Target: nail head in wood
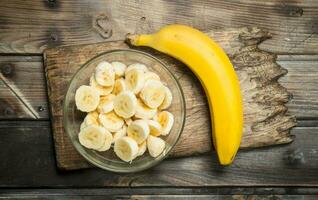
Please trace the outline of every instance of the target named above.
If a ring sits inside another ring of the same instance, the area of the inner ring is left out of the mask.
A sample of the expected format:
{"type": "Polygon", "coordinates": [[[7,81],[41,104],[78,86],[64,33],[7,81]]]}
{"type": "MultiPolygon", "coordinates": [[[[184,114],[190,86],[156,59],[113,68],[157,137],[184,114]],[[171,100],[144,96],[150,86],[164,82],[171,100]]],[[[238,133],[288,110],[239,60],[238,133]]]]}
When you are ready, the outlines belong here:
{"type": "Polygon", "coordinates": [[[43,106],[39,106],[38,109],[39,112],[43,112],[45,110],[43,106]]]}
{"type": "Polygon", "coordinates": [[[5,109],[4,107],[3,114],[6,116],[10,116],[14,114],[14,112],[12,108],[8,107],[6,107],[5,109]]]}
{"type": "Polygon", "coordinates": [[[13,74],[14,68],[12,64],[5,64],[1,66],[1,72],[5,77],[9,77],[13,74]]]}

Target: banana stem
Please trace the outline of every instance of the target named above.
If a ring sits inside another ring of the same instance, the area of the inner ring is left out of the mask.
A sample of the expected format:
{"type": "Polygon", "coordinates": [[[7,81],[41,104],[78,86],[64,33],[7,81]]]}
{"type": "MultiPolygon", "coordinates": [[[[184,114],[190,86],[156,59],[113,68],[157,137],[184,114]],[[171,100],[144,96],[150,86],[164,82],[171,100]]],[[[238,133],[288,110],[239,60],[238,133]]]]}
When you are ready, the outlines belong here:
{"type": "Polygon", "coordinates": [[[149,44],[149,43],[152,39],[152,35],[145,34],[139,35],[135,35],[127,33],[129,34],[126,35],[126,39],[127,43],[135,46],[145,46],[143,45],[149,44]]]}

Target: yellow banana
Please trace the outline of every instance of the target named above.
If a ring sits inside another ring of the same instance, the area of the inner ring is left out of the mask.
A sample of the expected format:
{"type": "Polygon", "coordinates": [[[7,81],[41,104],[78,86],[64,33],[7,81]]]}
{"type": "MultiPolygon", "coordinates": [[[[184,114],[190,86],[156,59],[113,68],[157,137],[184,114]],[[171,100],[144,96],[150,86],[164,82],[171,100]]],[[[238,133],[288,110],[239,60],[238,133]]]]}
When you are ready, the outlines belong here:
{"type": "Polygon", "coordinates": [[[219,160],[222,165],[227,165],[232,163],[240,145],[242,135],[243,123],[242,98],[240,92],[239,82],[233,67],[229,59],[223,50],[213,40],[203,33],[193,28],[182,25],[170,25],[162,28],[158,33],[147,35],[127,35],[127,41],[131,44],[137,46],[147,46],[172,56],[186,64],[194,73],[199,79],[204,88],[208,101],[211,115],[213,143],[218,155],[219,160]]]}

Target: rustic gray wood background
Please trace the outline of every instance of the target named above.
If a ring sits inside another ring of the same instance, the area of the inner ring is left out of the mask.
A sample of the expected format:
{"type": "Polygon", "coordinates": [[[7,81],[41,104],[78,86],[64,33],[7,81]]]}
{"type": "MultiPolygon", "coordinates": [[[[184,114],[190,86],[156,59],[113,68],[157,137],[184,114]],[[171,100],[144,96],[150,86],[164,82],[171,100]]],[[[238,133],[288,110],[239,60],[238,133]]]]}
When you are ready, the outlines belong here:
{"type": "Polygon", "coordinates": [[[103,195],[115,198],[148,199],[154,197],[158,199],[168,198],[185,199],[218,199],[220,193],[224,199],[318,199],[318,125],[318,0],[270,0],[266,1],[248,0],[208,0],[167,1],[159,0],[154,1],[64,0],[0,0],[0,137],[0,198],[53,199],[88,198],[103,199],[103,195]],[[82,44],[123,39],[126,33],[151,32],[158,30],[161,26],[173,23],[179,23],[193,26],[203,31],[213,29],[248,26],[257,26],[271,32],[274,36],[260,45],[261,49],[279,54],[278,62],[290,72],[279,82],[293,94],[293,98],[288,104],[289,112],[297,116],[298,124],[291,132],[297,137],[292,144],[248,151],[240,151],[234,164],[228,167],[218,167],[214,153],[195,157],[165,160],[162,164],[150,170],[135,174],[116,174],[97,169],[81,170],[69,173],[60,172],[56,169],[47,100],[42,53],[45,48],[61,45],[82,44]],[[299,196],[287,196],[294,193],[299,196]]]}

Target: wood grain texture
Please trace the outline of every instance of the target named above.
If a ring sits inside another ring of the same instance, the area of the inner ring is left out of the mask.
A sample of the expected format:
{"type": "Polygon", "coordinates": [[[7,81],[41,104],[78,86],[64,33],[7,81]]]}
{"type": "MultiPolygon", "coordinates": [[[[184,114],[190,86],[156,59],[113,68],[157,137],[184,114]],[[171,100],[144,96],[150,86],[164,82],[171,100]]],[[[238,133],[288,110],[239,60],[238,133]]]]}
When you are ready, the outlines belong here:
{"type": "Polygon", "coordinates": [[[169,199],[173,199],[196,200],[196,199],[201,200],[220,200],[218,199],[227,200],[269,200],[273,199],[278,200],[295,200],[296,198],[300,198],[304,200],[313,200],[317,198],[317,196],[293,196],[285,195],[287,196],[273,195],[232,195],[234,196],[228,195],[195,195],[191,196],[187,195],[155,195],[157,196],[149,195],[133,195],[129,197],[126,198],[128,199],[141,200],[148,200],[152,199],[157,200],[169,199]]]}
{"type": "MultiPolygon", "coordinates": [[[[9,84],[9,87],[1,80],[0,84],[0,119],[34,119],[34,117],[20,100],[9,88],[15,88],[20,92],[21,99],[27,99],[29,104],[31,104],[39,119],[49,119],[47,103],[47,92],[45,86],[46,85],[44,76],[42,57],[38,56],[25,56],[0,56],[0,71],[2,75],[9,84]],[[18,62],[18,70],[14,71],[15,76],[20,78],[12,78],[6,75],[6,65],[15,66],[18,62]]],[[[276,62],[288,71],[286,75],[279,79],[279,83],[289,91],[294,97],[285,105],[288,107],[288,111],[298,119],[313,119],[318,118],[318,107],[317,103],[318,95],[317,87],[318,79],[318,70],[317,72],[318,59],[318,55],[278,55],[276,62]]],[[[312,122],[309,126],[315,126],[312,122]]]]}
{"type": "Polygon", "coordinates": [[[32,119],[47,118],[48,114],[46,89],[44,72],[42,62],[42,57],[38,56],[0,56],[0,71],[1,69],[0,78],[0,119],[23,118],[32,119]]]}
{"type": "Polygon", "coordinates": [[[38,198],[55,197],[68,197],[73,196],[79,198],[83,197],[84,198],[102,197],[106,198],[106,196],[119,198],[119,196],[124,197],[141,195],[150,196],[156,196],[160,195],[165,196],[171,196],[173,195],[183,197],[186,195],[194,197],[197,196],[217,195],[228,196],[234,196],[241,195],[250,196],[254,195],[261,196],[283,196],[292,195],[296,197],[305,196],[310,196],[314,197],[318,195],[318,189],[311,187],[290,187],[286,188],[280,187],[271,188],[267,187],[196,187],[175,187],[172,186],[168,187],[141,187],[131,188],[127,187],[83,188],[70,188],[66,189],[61,188],[55,189],[50,188],[36,189],[20,189],[8,188],[0,189],[0,198],[9,197],[34,197],[38,198]]]}
{"type": "MultiPolygon", "coordinates": [[[[318,150],[317,146],[318,138],[318,128],[302,127],[293,129],[292,134],[296,136],[296,140],[291,144],[279,146],[240,151],[233,165],[226,167],[219,166],[215,152],[206,155],[174,159],[167,159],[154,168],[139,173],[125,174],[111,173],[97,168],[67,172],[58,171],[55,164],[53,143],[53,139],[50,130],[50,123],[46,121],[40,121],[36,123],[32,121],[0,121],[0,133],[1,137],[0,144],[0,187],[5,188],[37,187],[53,188],[72,187],[76,188],[119,187],[135,188],[142,187],[188,187],[204,187],[195,194],[205,193],[203,188],[220,186],[243,187],[268,187],[267,191],[261,189],[246,190],[245,193],[250,193],[266,194],[266,192],[280,194],[285,192],[278,189],[269,189],[273,187],[284,187],[288,186],[301,187],[318,187],[318,150]]],[[[289,188],[286,192],[302,194],[301,188],[289,188]]],[[[233,190],[232,194],[237,194],[241,190],[233,190]]],[[[226,187],[222,192],[226,194],[226,187]]],[[[193,190],[194,195],[196,190],[193,190]]]]}
{"type": "MultiPolygon", "coordinates": [[[[240,80],[242,94],[243,98],[244,120],[244,128],[243,139],[241,145],[242,148],[264,146],[291,142],[292,138],[289,134],[289,129],[296,124],[294,116],[286,114],[287,109],[284,105],[289,99],[289,92],[277,82],[278,78],[286,74],[286,70],[280,67],[276,62],[276,56],[258,49],[257,45],[262,41],[268,37],[267,33],[256,28],[251,29],[243,28],[241,29],[230,29],[223,31],[210,31],[207,34],[214,38],[225,50],[231,59],[240,80]]],[[[89,166],[84,160],[74,149],[69,139],[63,130],[62,111],[62,101],[65,95],[68,82],[79,67],[92,57],[106,50],[129,48],[122,41],[112,42],[87,45],[63,47],[46,50],[44,54],[46,66],[46,72],[48,83],[48,90],[51,108],[53,128],[53,134],[55,139],[56,149],[56,154],[59,167],[65,169],[75,169],[89,166]]],[[[150,49],[144,48],[138,48],[156,56],[164,62],[179,81],[185,96],[187,111],[186,122],[184,130],[178,143],[172,152],[171,156],[185,156],[209,152],[211,149],[211,135],[210,118],[204,92],[199,82],[192,73],[180,62],[172,58],[150,49]]]]}
{"type": "Polygon", "coordinates": [[[31,196],[33,197],[27,196],[22,196],[16,195],[10,196],[0,195],[4,197],[1,199],[23,199],[34,200],[38,199],[47,200],[52,200],[56,199],[63,200],[73,199],[84,200],[101,200],[110,199],[131,200],[162,200],[170,199],[177,200],[234,200],[290,200],[317,200],[318,196],[312,195],[308,196],[300,195],[246,195],[104,195],[80,196],[75,194],[66,196],[67,195],[55,196],[53,195],[47,196],[35,194],[31,196]]]}
{"type": "Polygon", "coordinates": [[[293,97],[287,105],[291,113],[297,113],[299,118],[308,119],[318,116],[318,55],[305,56],[297,55],[299,56],[286,55],[280,57],[279,63],[283,66],[288,66],[288,74],[280,79],[281,84],[289,89],[289,91],[292,91],[293,97]]]}
{"type": "Polygon", "coordinates": [[[318,21],[318,1],[312,1],[290,0],[292,1],[276,0],[263,1],[251,0],[246,1],[236,0],[227,1],[219,0],[197,0],[183,1],[173,0],[168,2],[164,0],[152,1],[141,0],[137,1],[108,0],[104,1],[71,0],[65,1],[35,1],[13,0],[2,0],[0,7],[0,53],[40,53],[49,46],[81,44],[122,39],[128,33],[143,32],[147,31],[153,32],[165,25],[175,23],[190,25],[204,31],[212,29],[227,28],[232,27],[237,28],[245,26],[257,26],[273,33],[273,38],[260,45],[262,49],[279,53],[317,53],[318,37],[317,33],[318,21]]]}

